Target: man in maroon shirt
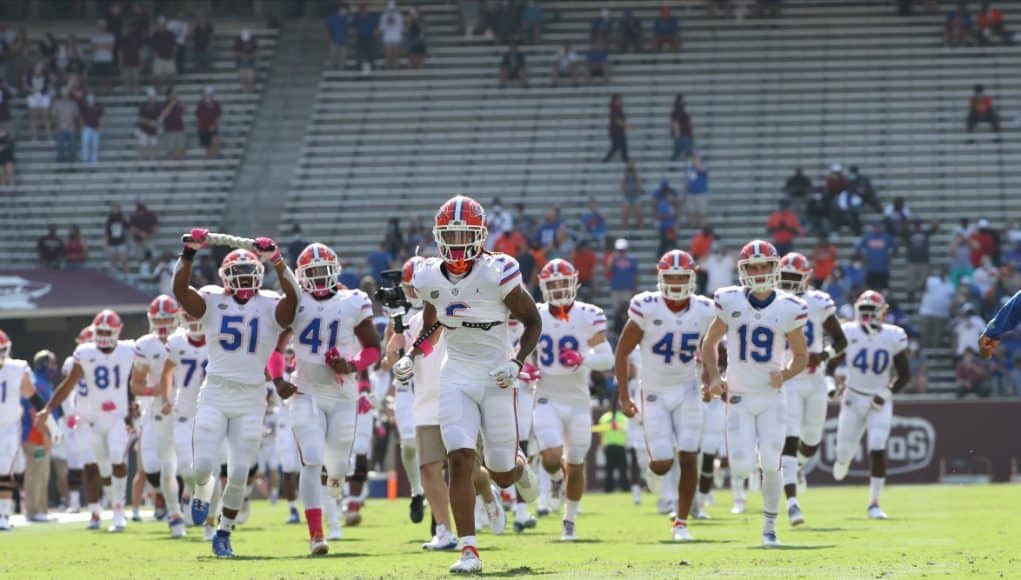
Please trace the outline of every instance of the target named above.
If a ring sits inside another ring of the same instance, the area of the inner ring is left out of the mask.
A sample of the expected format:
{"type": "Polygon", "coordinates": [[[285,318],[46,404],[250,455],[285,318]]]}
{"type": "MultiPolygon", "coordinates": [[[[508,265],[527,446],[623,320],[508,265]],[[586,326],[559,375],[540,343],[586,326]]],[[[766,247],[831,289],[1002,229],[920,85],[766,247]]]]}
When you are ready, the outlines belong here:
{"type": "Polygon", "coordinates": [[[156,90],[152,87],[146,88],[147,100],[139,105],[136,133],[139,144],[139,159],[144,160],[155,160],[158,142],[158,126],[160,115],[163,109],[162,104],[156,99],[156,90]]]}
{"type": "Polygon", "coordinates": [[[198,105],[195,112],[198,130],[199,142],[206,149],[206,158],[214,158],[219,156],[219,142],[218,129],[220,120],[222,116],[222,110],[220,105],[213,95],[213,86],[207,86],[203,98],[198,105]]]}
{"type": "Polygon", "coordinates": [[[124,27],[124,32],[118,43],[118,60],[125,90],[130,94],[136,94],[139,88],[139,70],[141,66],[144,41],[142,33],[135,28],[135,24],[129,20],[124,27]]]}
{"type": "Polygon", "coordinates": [[[176,61],[177,41],[175,35],[167,27],[165,17],[160,17],[157,28],[153,33],[150,42],[153,52],[153,74],[154,82],[159,86],[167,86],[173,83],[176,72],[176,61]]]}
{"type": "Polygon", "coordinates": [[[184,130],[184,105],[179,101],[175,88],[171,87],[166,91],[167,99],[160,114],[160,119],[163,124],[163,138],[167,157],[170,159],[181,160],[185,159],[186,145],[184,130]]]}
{"type": "Polygon", "coordinates": [[[104,122],[105,110],[103,105],[97,101],[91,88],[84,99],[78,102],[82,128],[81,133],[81,156],[83,162],[94,166],[98,161],[98,156],[100,140],[100,131],[104,122]]]}

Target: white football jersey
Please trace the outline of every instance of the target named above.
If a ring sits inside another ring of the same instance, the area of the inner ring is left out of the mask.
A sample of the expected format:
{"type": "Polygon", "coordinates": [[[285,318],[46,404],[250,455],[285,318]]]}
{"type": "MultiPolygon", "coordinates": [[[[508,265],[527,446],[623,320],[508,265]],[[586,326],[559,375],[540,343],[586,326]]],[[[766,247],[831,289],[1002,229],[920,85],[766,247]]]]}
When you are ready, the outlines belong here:
{"type": "Polygon", "coordinates": [[[571,396],[588,400],[589,396],[588,381],[590,370],[583,365],[573,368],[564,366],[560,361],[560,354],[566,350],[575,350],[583,353],[588,350],[589,341],[598,334],[606,331],[606,318],[602,308],[577,300],[568,312],[566,320],[558,318],[551,312],[548,304],[542,303],[537,306],[542,323],[542,331],[535,352],[535,357],[541,372],[541,377],[536,387],[537,392],[547,395],[558,396],[571,396]]]}
{"type": "Polygon", "coordinates": [[[641,292],[633,297],[629,306],[629,318],[644,332],[639,345],[639,357],[641,361],[641,383],[643,391],[660,392],[697,385],[699,381],[699,365],[698,352],[702,338],[715,317],[715,312],[711,301],[705,297],[694,295],[690,297],[688,306],[684,311],[676,313],[669,309],[660,291],[641,292]]]}
{"type": "MultiPolygon", "coordinates": [[[[309,294],[302,292],[296,317],[292,325],[293,333],[292,342],[297,363],[294,380],[299,389],[314,386],[324,386],[336,389],[339,381],[333,370],[325,364],[325,354],[331,347],[336,347],[342,357],[349,360],[359,353],[362,347],[354,331],[357,326],[372,315],[372,302],[362,290],[340,289],[332,298],[317,300],[309,294]]],[[[354,385],[353,375],[344,378],[348,385],[354,385]]]]}
{"type": "Polygon", "coordinates": [[[275,317],[276,304],[281,300],[280,295],[263,289],[244,304],[239,303],[219,286],[207,285],[199,291],[206,303],[206,309],[203,319],[208,350],[208,374],[253,387],[263,388],[265,381],[265,367],[282,330],[275,317]]]}
{"type": "MultiPolygon", "coordinates": [[[[84,399],[87,394],[87,386],[83,375],[79,381],[77,386],[68,396],[60,406],[65,416],[75,415],[79,405],[84,407],[85,403],[84,399]]],[[[70,355],[65,358],[61,368],[62,378],[67,377],[70,373],[74,364],[74,357],[70,355]]]]}
{"type": "MultiPolygon", "coordinates": [[[[429,356],[419,356],[414,359],[413,376],[414,401],[413,408],[414,421],[416,426],[439,424],[440,371],[447,356],[446,349],[446,338],[445,333],[441,333],[440,337],[429,356]]],[[[421,309],[413,312],[407,323],[408,328],[405,332],[405,344],[410,346],[415,339],[420,335],[423,325],[423,314],[421,309]]]]}
{"type": "MultiPolygon", "coordinates": [[[[826,320],[835,314],[836,308],[832,299],[827,293],[817,290],[810,290],[798,296],[806,303],[808,316],[805,323],[804,332],[809,353],[821,353],[825,348],[824,325],[826,320]]],[[[795,379],[799,379],[809,376],[811,370],[806,367],[795,379]]]]}
{"type": "MultiPolygon", "coordinates": [[[[147,388],[154,388],[158,393],[163,369],[168,357],[166,344],[155,335],[150,333],[136,339],[134,344],[135,354],[135,363],[137,367],[147,366],[148,368],[145,384],[147,388]]],[[[143,413],[150,413],[155,397],[151,396],[137,396],[136,399],[143,413]]]]}
{"type": "Polygon", "coordinates": [[[715,295],[716,315],[727,327],[727,366],[726,377],[729,390],[734,393],[761,392],[772,390],[769,373],[782,371],[786,364],[787,334],[804,325],[808,317],[807,307],[804,301],[794,295],[777,290],[765,306],[757,308],[751,304],[745,288],[738,286],[729,286],[718,290],[715,295]]]}
{"type": "Polygon", "coordinates": [[[23,410],[20,403],[21,393],[21,387],[24,376],[30,372],[30,367],[26,361],[18,359],[8,358],[0,369],[0,426],[5,426],[16,422],[21,419],[23,410]]]}
{"type": "Polygon", "coordinates": [[[508,358],[510,311],[504,303],[506,296],[522,282],[517,262],[510,255],[486,253],[479,256],[468,274],[456,281],[452,281],[441,271],[442,259],[430,258],[414,273],[413,284],[419,297],[435,308],[439,322],[443,324],[447,338],[448,360],[475,366],[492,367],[508,358]]]}
{"type": "Polygon", "coordinates": [[[894,357],[908,347],[908,337],[902,328],[884,323],[879,331],[866,330],[859,322],[848,322],[841,325],[848,340],[848,346],[845,352],[845,360],[847,376],[847,385],[850,389],[869,394],[878,394],[890,386],[892,374],[894,357]]]}
{"type": "Polygon", "coordinates": [[[167,344],[168,358],[175,364],[174,373],[174,407],[177,415],[190,417],[194,416],[197,410],[197,399],[199,391],[205,380],[208,358],[206,343],[196,345],[189,341],[187,333],[182,329],[172,334],[168,339],[167,344]]]}
{"type": "Polygon", "coordinates": [[[93,343],[79,345],[75,350],[73,355],[75,363],[81,367],[87,395],[82,399],[87,404],[79,404],[77,410],[79,414],[97,417],[113,412],[120,416],[126,416],[129,411],[130,374],[134,363],[134,343],[130,340],[120,340],[115,348],[108,353],[102,351],[93,343]],[[112,410],[107,411],[104,407],[112,410]]]}

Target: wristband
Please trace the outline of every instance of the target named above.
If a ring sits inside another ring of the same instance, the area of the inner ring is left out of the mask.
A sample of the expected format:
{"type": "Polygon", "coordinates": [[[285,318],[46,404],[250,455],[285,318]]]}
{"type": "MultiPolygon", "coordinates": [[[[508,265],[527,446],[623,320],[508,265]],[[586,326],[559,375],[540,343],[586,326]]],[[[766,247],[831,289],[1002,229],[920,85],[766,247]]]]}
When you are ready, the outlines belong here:
{"type": "Polygon", "coordinates": [[[266,369],[272,380],[282,379],[284,374],[285,366],[285,360],[283,355],[281,352],[274,350],[270,355],[266,365],[266,369]]]}
{"type": "Polygon", "coordinates": [[[376,347],[368,347],[362,349],[353,359],[349,361],[355,368],[358,371],[364,371],[380,359],[380,350],[376,347]]]}
{"type": "Polygon", "coordinates": [[[197,250],[186,246],[186,247],[182,248],[181,252],[179,255],[180,258],[187,261],[192,261],[197,253],[197,250]]]}
{"type": "Polygon", "coordinates": [[[519,373],[525,364],[521,361],[515,358],[510,360],[517,364],[519,368],[519,373]]]}

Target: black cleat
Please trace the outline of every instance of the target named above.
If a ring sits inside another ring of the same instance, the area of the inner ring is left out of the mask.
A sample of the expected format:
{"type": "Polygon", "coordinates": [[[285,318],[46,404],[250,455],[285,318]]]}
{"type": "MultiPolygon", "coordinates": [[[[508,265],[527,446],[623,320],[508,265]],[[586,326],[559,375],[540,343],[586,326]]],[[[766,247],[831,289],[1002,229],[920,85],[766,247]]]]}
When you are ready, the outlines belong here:
{"type": "Polygon", "coordinates": [[[410,504],[410,518],[413,523],[419,523],[423,521],[424,517],[424,496],[420,494],[412,497],[410,504]]]}

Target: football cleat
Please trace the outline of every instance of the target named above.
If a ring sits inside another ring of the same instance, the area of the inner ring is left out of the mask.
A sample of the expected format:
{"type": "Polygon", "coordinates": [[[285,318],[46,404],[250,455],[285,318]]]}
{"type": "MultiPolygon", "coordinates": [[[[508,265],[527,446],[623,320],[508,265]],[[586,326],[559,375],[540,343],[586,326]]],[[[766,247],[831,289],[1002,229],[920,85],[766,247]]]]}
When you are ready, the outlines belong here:
{"type": "Polygon", "coordinates": [[[342,528],[339,521],[334,524],[330,524],[329,529],[327,535],[327,540],[333,541],[337,541],[341,540],[343,536],[342,528]]]}
{"type": "Polygon", "coordinates": [[[771,548],[780,546],[781,542],[779,541],[775,532],[763,532],[762,537],[762,547],[767,548],[771,548]]]}
{"type": "Polygon", "coordinates": [[[537,507],[537,516],[540,517],[544,517],[550,514],[551,510],[547,507],[541,505],[537,507]]]}
{"type": "Polygon", "coordinates": [[[868,509],[868,517],[871,519],[876,519],[883,520],[888,519],[887,513],[883,512],[878,504],[871,504],[868,509]]]}
{"type": "MultiPolygon", "coordinates": [[[[135,510],[134,509],[132,513],[131,520],[132,522],[139,523],[143,521],[143,519],[139,511],[135,510]]],[[[155,517],[157,512],[154,511],[154,519],[155,517]]],[[[158,518],[157,521],[159,521],[158,518]]]]}
{"type": "MultiPolygon", "coordinates": [[[[165,505],[157,505],[154,509],[153,516],[156,521],[164,521],[168,516],[168,512],[165,505]]],[[[132,521],[141,521],[141,518],[137,512],[135,512],[132,517],[132,521]],[[139,516],[138,520],[135,519],[136,516],[139,516]]]]}
{"type": "Polygon", "coordinates": [[[522,500],[526,504],[531,503],[537,499],[539,494],[539,484],[537,476],[529,464],[526,457],[519,451],[518,455],[522,460],[523,470],[519,479],[516,484],[516,489],[522,500]]]}
{"type": "Polygon", "coordinates": [[[327,541],[321,537],[311,540],[310,545],[310,556],[320,556],[328,554],[329,550],[329,546],[327,541]]]}
{"type": "Polygon", "coordinates": [[[477,549],[472,546],[465,546],[462,550],[460,559],[451,566],[449,570],[452,573],[477,573],[482,571],[482,562],[477,549]]]}
{"type": "Polygon", "coordinates": [[[453,550],[457,548],[458,540],[444,525],[438,525],[435,536],[428,542],[423,544],[422,546],[423,550],[438,551],[453,550]]]}
{"type": "Polygon", "coordinates": [[[561,541],[567,542],[571,542],[577,540],[575,529],[575,523],[572,521],[564,519],[562,523],[562,530],[561,541]]]}
{"type": "Polygon", "coordinates": [[[217,558],[233,558],[235,555],[232,549],[230,539],[230,532],[218,530],[215,534],[212,540],[212,549],[217,558]]]}
{"type": "Polygon", "coordinates": [[[213,540],[216,534],[216,528],[211,524],[205,524],[203,527],[203,537],[204,541],[209,542],[213,540]]]}
{"type": "Polygon", "coordinates": [[[704,498],[699,497],[692,503],[691,514],[692,518],[700,520],[707,520],[711,519],[704,506],[708,503],[708,500],[704,498]]]}
{"type": "Polygon", "coordinates": [[[114,512],[112,524],[109,526],[108,531],[111,532],[121,532],[126,529],[127,519],[123,512],[114,512]]]}
{"type": "Polygon", "coordinates": [[[563,476],[560,480],[550,480],[550,489],[548,505],[551,511],[559,511],[562,505],[563,499],[563,494],[565,479],[563,476]]]}
{"type": "Polygon", "coordinates": [[[297,508],[290,508],[290,514],[288,518],[285,523],[288,524],[300,524],[301,522],[298,512],[297,508]]]}
{"type": "Polygon", "coordinates": [[[0,531],[10,531],[12,528],[8,516],[0,516],[0,531]]]}
{"type": "Polygon", "coordinates": [[[800,507],[796,502],[792,505],[788,507],[788,515],[791,527],[795,527],[801,525],[805,523],[805,519],[800,507]]]}
{"type": "Polygon", "coordinates": [[[746,507],[745,500],[735,500],[731,509],[730,513],[735,515],[744,514],[746,507]]]}
{"type": "Polygon", "coordinates": [[[490,528],[493,533],[499,535],[505,532],[507,522],[506,513],[503,506],[499,500],[495,500],[494,502],[485,504],[484,508],[489,521],[490,528]]]}
{"type": "Polygon", "coordinates": [[[657,510],[662,514],[669,514],[675,510],[676,499],[665,497],[661,497],[657,499],[657,510]]]}
{"type": "Polygon", "coordinates": [[[172,516],[169,522],[170,534],[172,538],[178,538],[185,537],[186,533],[186,523],[183,517],[179,516],[172,516]]]}
{"type": "Polygon", "coordinates": [[[361,502],[355,499],[351,499],[346,504],[344,512],[345,522],[348,526],[358,526],[362,521],[361,506],[361,502]]]}
{"type": "Polygon", "coordinates": [[[250,501],[246,498],[243,502],[235,520],[235,525],[241,525],[245,524],[248,520],[250,516],[251,510],[251,506],[250,501]]]}
{"type": "Polygon", "coordinates": [[[796,488],[798,495],[805,493],[807,490],[808,486],[806,477],[803,471],[799,468],[797,472],[797,477],[796,488]]]}
{"type": "Polygon", "coordinates": [[[535,528],[537,524],[536,518],[526,513],[524,517],[515,517],[513,524],[515,532],[520,533],[527,529],[535,528]]]}
{"type": "Polygon", "coordinates": [[[210,506],[209,502],[203,501],[196,497],[192,499],[191,506],[191,514],[193,522],[204,522],[209,514],[210,506]]]}
{"type": "Polygon", "coordinates": [[[87,525],[87,530],[97,530],[101,528],[100,521],[100,515],[93,513],[91,516],[89,521],[87,525]]]}
{"type": "Polygon", "coordinates": [[[409,508],[409,516],[412,523],[419,523],[423,521],[424,517],[424,495],[419,494],[412,497],[409,508]]]}
{"type": "Polygon", "coordinates": [[[842,481],[847,475],[849,471],[850,463],[835,462],[833,465],[833,476],[836,481],[842,481]]]}
{"type": "Polygon", "coordinates": [[[634,484],[631,489],[632,489],[632,500],[635,505],[640,505],[642,498],[642,489],[640,485],[634,484]]]}
{"type": "Polygon", "coordinates": [[[695,540],[686,526],[675,522],[672,532],[672,540],[675,542],[690,542],[695,540]]]}

